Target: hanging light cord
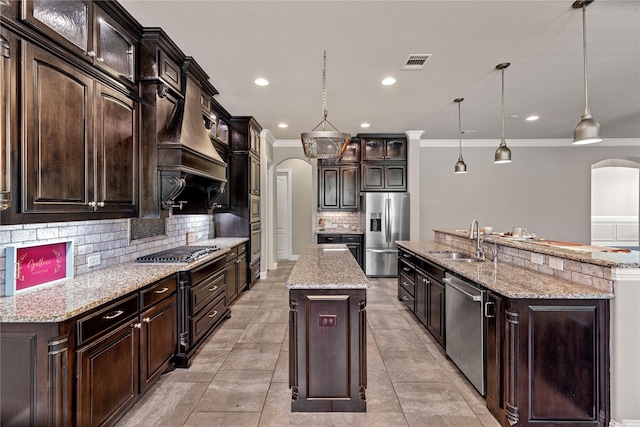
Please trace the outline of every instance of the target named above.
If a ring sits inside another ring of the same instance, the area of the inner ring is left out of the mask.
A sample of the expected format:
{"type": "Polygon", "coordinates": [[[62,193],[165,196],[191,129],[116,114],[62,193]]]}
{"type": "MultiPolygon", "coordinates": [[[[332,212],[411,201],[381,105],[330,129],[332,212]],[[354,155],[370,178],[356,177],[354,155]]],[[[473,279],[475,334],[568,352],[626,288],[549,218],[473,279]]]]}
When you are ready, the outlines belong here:
{"type": "MultiPolygon", "coordinates": [[[[322,75],[323,83],[323,117],[326,122],[326,120],[328,114],[327,110],[326,93],[326,50],[324,51],[323,68],[323,77],[322,75]]],[[[325,130],[324,123],[323,121],[323,130],[325,130]]]]}
{"type": "Polygon", "coordinates": [[[590,111],[588,105],[588,95],[587,72],[587,57],[586,24],[586,4],[582,4],[583,26],[583,41],[584,63],[584,81],[585,103],[585,107],[583,115],[586,116],[590,116],[590,111]]]}
{"type": "Polygon", "coordinates": [[[504,136],[504,129],[505,125],[504,118],[504,68],[501,68],[502,82],[502,90],[501,111],[501,139],[500,146],[506,146],[506,144],[504,136]]]}
{"type": "Polygon", "coordinates": [[[461,147],[461,133],[462,135],[461,128],[461,114],[460,112],[461,108],[460,103],[461,105],[461,100],[458,104],[459,128],[459,161],[461,161],[463,160],[462,156],[461,147]]]}

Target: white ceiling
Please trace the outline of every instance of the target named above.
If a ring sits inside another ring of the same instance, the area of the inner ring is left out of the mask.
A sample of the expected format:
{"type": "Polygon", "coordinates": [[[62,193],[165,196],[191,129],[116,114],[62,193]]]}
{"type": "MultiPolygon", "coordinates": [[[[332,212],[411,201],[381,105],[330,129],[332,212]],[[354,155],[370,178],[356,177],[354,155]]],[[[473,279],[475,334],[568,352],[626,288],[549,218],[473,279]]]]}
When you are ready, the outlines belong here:
{"type": "MultiPolygon", "coordinates": [[[[583,81],[582,11],[571,8],[573,0],[310,1],[197,1],[119,0],[122,5],[145,27],[162,27],[186,55],[194,56],[220,94],[215,97],[232,115],[251,115],[278,139],[299,139],[300,133],[309,131],[322,121],[322,51],[327,50],[327,101],[329,121],[345,132],[403,132],[407,130],[426,130],[423,139],[457,139],[458,120],[455,98],[462,97],[462,130],[477,130],[466,139],[499,139],[501,78],[494,66],[505,61],[512,64],[505,71],[505,134],[508,139],[570,139],[584,108],[583,81]],[[433,54],[422,71],[400,70],[409,54],[433,54]],[[390,75],[398,80],[394,86],[381,86],[380,81],[390,75]],[[271,81],[267,87],[258,87],[252,81],[261,76],[271,81]],[[537,123],[523,120],[532,113],[541,116],[537,123]],[[372,124],[368,129],[359,128],[362,121],[372,124]],[[277,128],[282,121],[290,126],[286,129],[277,128]]],[[[587,35],[589,102],[594,118],[600,123],[604,138],[640,138],[640,0],[598,0],[587,7],[587,35]]]]}

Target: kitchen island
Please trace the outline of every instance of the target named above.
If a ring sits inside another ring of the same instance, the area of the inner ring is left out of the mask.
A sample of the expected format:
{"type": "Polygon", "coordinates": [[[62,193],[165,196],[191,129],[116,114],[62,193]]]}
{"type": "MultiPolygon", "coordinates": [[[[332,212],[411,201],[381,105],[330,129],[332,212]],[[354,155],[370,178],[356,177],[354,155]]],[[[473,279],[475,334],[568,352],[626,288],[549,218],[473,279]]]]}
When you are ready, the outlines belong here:
{"type": "Polygon", "coordinates": [[[366,292],[370,285],[368,280],[345,244],[306,245],[286,283],[290,295],[289,352],[289,384],[292,391],[291,411],[296,412],[365,412],[367,379],[366,360],[366,292]]]}
{"type": "MultiPolygon", "coordinates": [[[[454,275],[473,282],[488,291],[489,312],[485,319],[487,331],[487,405],[503,424],[530,425],[541,422],[545,424],[610,425],[622,426],[640,419],[637,399],[640,394],[640,370],[636,362],[640,357],[640,332],[637,327],[640,322],[637,307],[640,302],[640,259],[638,251],[599,250],[590,246],[570,248],[550,245],[547,240],[539,242],[513,240],[494,235],[484,237],[483,248],[488,260],[484,262],[464,262],[443,260],[437,253],[447,251],[475,252],[477,242],[469,239],[467,230],[435,230],[434,241],[406,241],[397,243],[410,256],[416,257],[419,270],[429,264],[436,265],[454,275]],[[578,384],[578,379],[587,380],[572,392],[570,384],[578,384]],[[497,250],[498,261],[495,265],[491,260],[493,250],[497,250]]],[[[416,273],[415,294],[420,295],[416,273]]],[[[414,308],[420,307],[416,299],[414,308]]]]}

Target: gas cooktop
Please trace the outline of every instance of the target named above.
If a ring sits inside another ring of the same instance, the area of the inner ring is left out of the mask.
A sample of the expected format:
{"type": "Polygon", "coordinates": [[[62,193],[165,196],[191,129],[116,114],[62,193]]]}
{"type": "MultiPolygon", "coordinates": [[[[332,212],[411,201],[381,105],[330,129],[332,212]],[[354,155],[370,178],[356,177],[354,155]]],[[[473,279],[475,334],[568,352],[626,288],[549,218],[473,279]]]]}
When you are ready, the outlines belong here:
{"type": "Polygon", "coordinates": [[[135,262],[144,263],[189,263],[220,249],[216,246],[182,246],[143,256],[137,258],[135,262]]]}

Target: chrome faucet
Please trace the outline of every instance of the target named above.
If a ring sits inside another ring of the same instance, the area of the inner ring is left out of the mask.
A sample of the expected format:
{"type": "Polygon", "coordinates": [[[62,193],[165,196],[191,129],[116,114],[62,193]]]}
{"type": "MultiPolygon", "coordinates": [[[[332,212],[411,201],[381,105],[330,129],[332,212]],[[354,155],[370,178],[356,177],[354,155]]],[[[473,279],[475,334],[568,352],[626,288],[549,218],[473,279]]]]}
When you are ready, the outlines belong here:
{"type": "Polygon", "coordinates": [[[476,257],[483,259],[485,258],[484,252],[482,248],[482,241],[478,221],[477,219],[473,219],[469,231],[469,239],[474,240],[474,227],[476,234],[476,257]]]}

